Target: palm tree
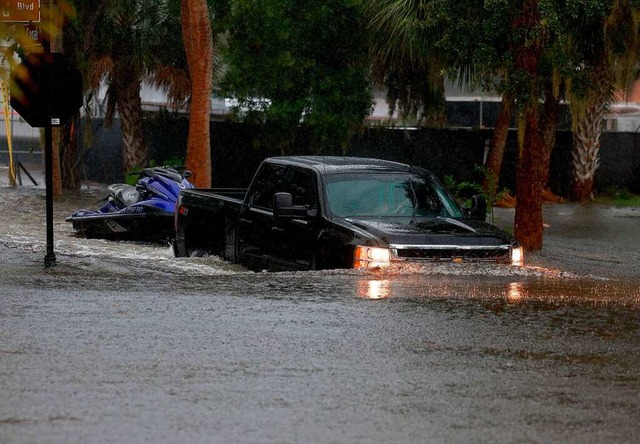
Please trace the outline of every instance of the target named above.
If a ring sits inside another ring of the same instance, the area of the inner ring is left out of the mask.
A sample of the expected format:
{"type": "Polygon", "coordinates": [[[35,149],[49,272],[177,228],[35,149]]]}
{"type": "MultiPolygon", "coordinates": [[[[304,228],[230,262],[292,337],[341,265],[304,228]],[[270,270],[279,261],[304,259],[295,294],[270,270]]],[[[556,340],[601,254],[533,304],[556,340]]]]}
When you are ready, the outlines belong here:
{"type": "Polygon", "coordinates": [[[106,105],[106,123],[112,122],[117,110],[121,118],[123,141],[123,165],[125,172],[145,166],[149,159],[149,150],[144,138],[142,106],[140,94],[142,81],[147,77],[159,84],[171,89],[169,96],[177,100],[184,99],[188,93],[184,85],[188,84],[186,67],[180,65],[179,50],[172,43],[171,36],[176,34],[179,24],[178,18],[171,12],[169,0],[113,0],[90,4],[79,1],[83,12],[92,19],[85,23],[92,28],[86,27],[83,35],[91,34],[89,41],[91,46],[87,48],[89,81],[92,88],[98,89],[104,82],[107,86],[106,105]],[[177,55],[175,60],[167,62],[168,54],[177,55]],[[93,11],[103,7],[103,13],[97,16],[93,11]],[[167,80],[167,75],[173,76],[173,80],[167,80]]]}
{"type": "Polygon", "coordinates": [[[210,99],[212,91],[213,73],[213,39],[210,17],[206,0],[181,0],[181,18],[183,39],[191,78],[190,120],[186,164],[193,174],[193,183],[199,187],[210,187],[212,172],[210,148],[210,99]]]}
{"type": "Polygon", "coordinates": [[[402,120],[415,119],[419,125],[441,127],[446,124],[444,82],[445,78],[443,74],[445,66],[440,53],[433,44],[439,36],[431,33],[432,26],[424,26],[429,14],[425,2],[420,0],[372,0],[364,3],[365,13],[369,19],[370,39],[370,51],[373,61],[374,80],[381,86],[386,88],[390,117],[397,109],[402,120]]]}
{"type": "MultiPolygon", "coordinates": [[[[573,200],[582,201],[592,198],[595,173],[599,165],[600,139],[603,123],[615,88],[625,89],[634,77],[637,62],[640,57],[640,8],[629,0],[616,0],[597,4],[578,3],[565,12],[559,2],[553,14],[548,14],[550,24],[557,34],[557,51],[564,63],[558,67],[567,80],[567,95],[573,119],[574,142],[572,152],[573,174],[571,195],[573,200]]],[[[554,6],[554,2],[548,2],[547,6],[554,6]]]]}
{"type": "Polygon", "coordinates": [[[608,63],[604,57],[588,76],[592,86],[584,97],[573,96],[570,103],[573,119],[573,140],[572,159],[573,173],[571,185],[571,198],[575,201],[585,201],[592,198],[595,173],[599,165],[600,140],[602,128],[613,92],[613,87],[608,63]]]}

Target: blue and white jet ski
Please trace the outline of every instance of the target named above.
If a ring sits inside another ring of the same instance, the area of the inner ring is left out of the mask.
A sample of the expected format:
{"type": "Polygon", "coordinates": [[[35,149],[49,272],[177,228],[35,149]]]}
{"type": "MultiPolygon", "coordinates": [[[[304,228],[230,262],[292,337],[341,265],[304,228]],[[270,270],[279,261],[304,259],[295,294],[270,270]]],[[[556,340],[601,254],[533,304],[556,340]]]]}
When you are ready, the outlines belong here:
{"type": "Polygon", "coordinates": [[[97,210],[81,209],[74,212],[65,221],[71,222],[76,233],[92,238],[100,238],[116,240],[133,240],[164,241],[172,239],[174,235],[174,215],[176,202],[181,189],[195,188],[188,180],[192,173],[186,170],[181,174],[173,168],[165,167],[152,167],[141,170],[136,186],[121,183],[113,184],[108,187],[109,193],[103,200],[104,204],[97,210]]]}

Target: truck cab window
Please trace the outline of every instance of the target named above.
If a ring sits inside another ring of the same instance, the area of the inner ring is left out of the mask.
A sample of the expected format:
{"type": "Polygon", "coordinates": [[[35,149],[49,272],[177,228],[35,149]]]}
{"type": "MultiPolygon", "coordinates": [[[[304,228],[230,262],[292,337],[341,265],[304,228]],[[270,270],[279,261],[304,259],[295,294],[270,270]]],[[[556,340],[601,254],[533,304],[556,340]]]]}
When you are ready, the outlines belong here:
{"type": "Polygon", "coordinates": [[[310,209],[314,209],[317,208],[317,194],[315,186],[314,176],[309,172],[298,169],[294,169],[290,177],[289,186],[287,191],[292,194],[293,204],[296,205],[305,206],[310,209]]]}
{"type": "Polygon", "coordinates": [[[271,211],[273,207],[273,195],[277,192],[282,191],[284,187],[287,170],[285,166],[270,164],[265,164],[260,170],[253,182],[251,188],[251,194],[248,201],[250,205],[271,211]]]}

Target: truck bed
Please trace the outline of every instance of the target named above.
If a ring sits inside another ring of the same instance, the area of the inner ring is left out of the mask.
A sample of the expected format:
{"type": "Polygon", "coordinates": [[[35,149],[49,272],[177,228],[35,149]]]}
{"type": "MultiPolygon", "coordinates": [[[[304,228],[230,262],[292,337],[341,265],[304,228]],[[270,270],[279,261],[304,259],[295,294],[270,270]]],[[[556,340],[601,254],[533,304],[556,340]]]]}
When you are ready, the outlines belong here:
{"type": "Polygon", "coordinates": [[[176,217],[176,236],[173,246],[176,257],[186,257],[205,254],[215,254],[223,259],[233,261],[235,257],[235,226],[247,189],[237,188],[214,188],[210,189],[189,189],[181,190],[176,217]]]}
{"type": "Polygon", "coordinates": [[[206,189],[186,189],[181,191],[182,203],[187,206],[208,209],[212,209],[211,204],[215,207],[219,207],[226,203],[230,205],[241,205],[246,193],[246,188],[214,188],[206,189]]]}

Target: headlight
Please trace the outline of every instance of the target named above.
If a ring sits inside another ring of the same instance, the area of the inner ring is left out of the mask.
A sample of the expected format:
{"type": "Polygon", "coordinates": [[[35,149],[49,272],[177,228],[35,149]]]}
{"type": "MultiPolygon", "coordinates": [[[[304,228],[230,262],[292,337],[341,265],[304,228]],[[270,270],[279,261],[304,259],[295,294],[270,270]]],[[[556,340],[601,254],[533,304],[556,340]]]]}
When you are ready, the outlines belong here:
{"type": "Polygon", "coordinates": [[[389,249],[385,248],[358,246],[355,248],[354,259],[354,268],[366,268],[388,266],[390,263],[390,254],[389,249]]]}
{"type": "Polygon", "coordinates": [[[523,266],[524,264],[524,257],[523,248],[521,247],[513,247],[511,251],[511,264],[517,266],[523,266]]]}

